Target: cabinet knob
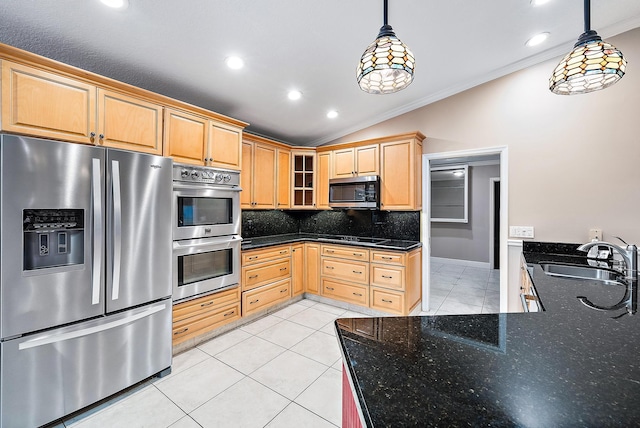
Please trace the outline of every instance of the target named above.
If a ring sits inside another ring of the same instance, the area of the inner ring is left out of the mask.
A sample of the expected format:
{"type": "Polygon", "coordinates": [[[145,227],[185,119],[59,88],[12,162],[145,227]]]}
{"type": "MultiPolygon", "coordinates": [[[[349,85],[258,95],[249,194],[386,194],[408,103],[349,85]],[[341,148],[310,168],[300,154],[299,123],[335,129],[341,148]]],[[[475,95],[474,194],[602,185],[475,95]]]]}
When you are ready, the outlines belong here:
{"type": "Polygon", "coordinates": [[[105,137],[104,134],[100,134],[99,137],[102,141],[105,137]]]}

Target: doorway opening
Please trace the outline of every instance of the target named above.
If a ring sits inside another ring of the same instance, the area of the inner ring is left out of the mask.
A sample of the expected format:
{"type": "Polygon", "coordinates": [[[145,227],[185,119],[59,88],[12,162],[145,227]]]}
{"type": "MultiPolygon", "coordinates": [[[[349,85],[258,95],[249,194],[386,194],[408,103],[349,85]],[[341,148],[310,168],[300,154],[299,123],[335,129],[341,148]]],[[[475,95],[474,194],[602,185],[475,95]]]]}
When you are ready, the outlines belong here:
{"type": "Polygon", "coordinates": [[[423,202],[422,219],[423,265],[423,288],[422,311],[429,314],[466,313],[482,313],[484,304],[484,312],[507,312],[507,221],[508,170],[507,163],[508,147],[483,149],[427,154],[423,154],[423,202]],[[441,169],[443,165],[457,165],[461,164],[471,165],[469,176],[469,217],[467,223],[432,221],[432,168],[441,169]],[[493,169],[482,170],[482,165],[493,165],[493,169]],[[474,182],[474,165],[477,172],[476,177],[482,182],[474,182]],[[476,235],[483,237],[478,240],[474,240],[474,227],[476,235]],[[469,254],[475,249],[476,256],[469,254]],[[474,221],[482,225],[470,224],[474,221]],[[478,252],[484,253],[480,258],[478,252]]]}

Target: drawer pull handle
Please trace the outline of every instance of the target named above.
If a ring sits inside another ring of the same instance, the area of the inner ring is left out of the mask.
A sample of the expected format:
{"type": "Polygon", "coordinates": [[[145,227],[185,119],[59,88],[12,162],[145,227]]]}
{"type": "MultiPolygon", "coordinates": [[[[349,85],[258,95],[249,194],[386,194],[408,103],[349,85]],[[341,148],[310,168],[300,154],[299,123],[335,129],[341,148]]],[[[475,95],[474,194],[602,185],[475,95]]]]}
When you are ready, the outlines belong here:
{"type": "Polygon", "coordinates": [[[393,301],[385,299],[382,299],[382,302],[389,303],[393,303],[393,301]]]}
{"type": "Polygon", "coordinates": [[[326,269],[334,269],[334,267],[332,266],[326,266],[326,269]]]}
{"type": "Polygon", "coordinates": [[[284,289],[279,292],[282,293],[288,292],[288,289],[284,289]]]}
{"type": "Polygon", "coordinates": [[[281,254],[286,254],[287,252],[287,250],[283,250],[283,251],[278,252],[281,254]]]}
{"type": "Polygon", "coordinates": [[[333,253],[336,251],[332,250],[325,250],[325,252],[329,253],[333,253]]]}
{"type": "Polygon", "coordinates": [[[328,287],[329,286],[325,287],[327,290],[334,291],[335,289],[336,288],[328,287]]]}
{"type": "Polygon", "coordinates": [[[357,271],[353,270],[352,272],[356,274],[362,274],[362,271],[357,271]]]}
{"type": "Polygon", "coordinates": [[[360,293],[354,293],[356,292],[352,293],[353,295],[361,297],[363,295],[360,293]]]}
{"type": "Polygon", "coordinates": [[[381,257],[381,258],[386,260],[390,260],[394,259],[392,257],[382,256],[381,257]]]}
{"type": "Polygon", "coordinates": [[[259,256],[251,256],[247,258],[250,260],[254,260],[259,258],[259,256]]]}
{"type": "Polygon", "coordinates": [[[258,278],[259,275],[256,274],[256,275],[249,276],[249,279],[253,279],[258,278]]]}
{"type": "Polygon", "coordinates": [[[234,314],[235,312],[236,311],[231,311],[229,312],[224,314],[224,317],[226,317],[234,314]]]}
{"type": "Polygon", "coordinates": [[[215,302],[213,301],[209,301],[211,302],[202,303],[201,306],[202,307],[204,307],[212,305],[215,302]]]}
{"type": "Polygon", "coordinates": [[[287,269],[287,267],[282,267],[284,268],[280,268],[280,271],[286,271],[287,269]]]}
{"type": "Polygon", "coordinates": [[[250,304],[254,304],[260,301],[258,300],[260,299],[256,299],[256,300],[250,302],[250,304]]]}
{"type": "Polygon", "coordinates": [[[190,329],[187,327],[188,328],[184,328],[181,330],[174,332],[174,335],[178,335],[186,332],[190,329]]]}
{"type": "Polygon", "coordinates": [[[361,253],[353,253],[354,256],[362,257],[364,255],[361,253]]]}
{"type": "Polygon", "coordinates": [[[382,275],[382,278],[392,279],[394,277],[390,276],[382,275]]]}

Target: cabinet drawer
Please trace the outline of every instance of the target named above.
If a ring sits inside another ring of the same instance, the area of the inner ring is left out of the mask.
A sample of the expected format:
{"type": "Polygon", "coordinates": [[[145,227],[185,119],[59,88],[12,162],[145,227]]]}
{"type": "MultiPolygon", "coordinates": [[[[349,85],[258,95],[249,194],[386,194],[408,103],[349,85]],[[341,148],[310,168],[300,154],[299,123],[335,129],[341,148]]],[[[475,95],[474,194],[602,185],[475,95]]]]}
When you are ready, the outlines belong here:
{"type": "Polygon", "coordinates": [[[368,306],[369,298],[369,287],[361,285],[335,281],[327,278],[322,278],[322,295],[328,297],[364,306],[368,306]]]}
{"type": "Polygon", "coordinates": [[[259,250],[255,250],[247,251],[242,253],[242,265],[244,266],[248,265],[290,256],[290,246],[278,246],[259,250]]]}
{"type": "Polygon", "coordinates": [[[322,267],[321,271],[323,276],[329,276],[335,278],[364,284],[368,286],[369,278],[369,263],[365,262],[356,262],[345,260],[322,257],[322,267]]]}
{"type": "Polygon", "coordinates": [[[173,308],[173,323],[195,315],[196,315],[200,312],[206,312],[216,308],[234,303],[238,303],[240,300],[240,287],[236,287],[232,289],[226,290],[177,304],[173,308]]]}
{"type": "Polygon", "coordinates": [[[323,256],[337,257],[347,259],[354,260],[369,261],[369,250],[355,247],[344,246],[340,246],[322,245],[321,251],[323,256]]]}
{"type": "Polygon", "coordinates": [[[405,253],[391,252],[387,251],[371,250],[371,262],[374,262],[388,264],[405,265],[405,253]]]}
{"type": "Polygon", "coordinates": [[[394,289],[404,291],[406,282],[405,275],[405,268],[400,266],[391,266],[372,263],[371,266],[371,285],[394,289]]]}
{"type": "Polygon", "coordinates": [[[249,290],[274,281],[290,277],[291,273],[291,259],[285,259],[287,260],[268,262],[257,265],[253,265],[249,267],[243,267],[242,272],[242,290],[244,291],[249,290]]]}
{"type": "Polygon", "coordinates": [[[249,315],[260,310],[265,309],[273,305],[290,299],[291,295],[291,278],[251,290],[243,292],[242,297],[243,316],[249,315]]]}
{"type": "Polygon", "coordinates": [[[405,294],[401,292],[396,292],[389,290],[379,289],[371,286],[371,308],[387,312],[391,312],[403,315],[405,310],[405,294]]]}
{"type": "Polygon", "coordinates": [[[174,346],[186,340],[205,333],[240,318],[240,301],[214,309],[200,312],[196,315],[173,323],[173,344],[174,346]]]}

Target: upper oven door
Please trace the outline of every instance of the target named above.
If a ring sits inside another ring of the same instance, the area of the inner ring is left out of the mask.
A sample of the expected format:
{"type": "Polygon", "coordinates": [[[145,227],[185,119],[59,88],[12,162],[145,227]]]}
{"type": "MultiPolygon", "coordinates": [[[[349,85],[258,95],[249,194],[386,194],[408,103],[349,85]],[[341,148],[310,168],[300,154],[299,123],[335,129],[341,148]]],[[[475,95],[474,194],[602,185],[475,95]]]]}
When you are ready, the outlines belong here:
{"type": "Polygon", "coordinates": [[[173,240],[179,240],[228,235],[239,235],[241,218],[240,207],[239,188],[232,188],[218,187],[207,185],[190,184],[186,185],[174,182],[173,221],[173,240]]]}

